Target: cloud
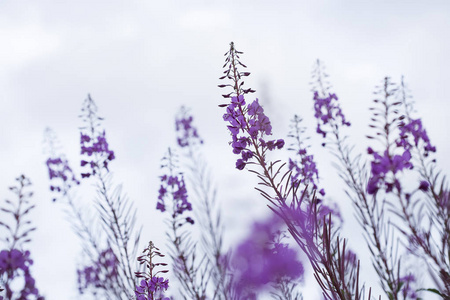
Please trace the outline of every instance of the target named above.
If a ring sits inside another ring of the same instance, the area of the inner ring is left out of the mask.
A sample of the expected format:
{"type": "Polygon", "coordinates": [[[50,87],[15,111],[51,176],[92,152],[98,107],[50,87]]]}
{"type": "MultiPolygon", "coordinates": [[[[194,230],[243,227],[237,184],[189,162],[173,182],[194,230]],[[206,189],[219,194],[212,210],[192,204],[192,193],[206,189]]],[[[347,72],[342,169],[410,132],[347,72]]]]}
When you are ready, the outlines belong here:
{"type": "Polygon", "coordinates": [[[204,32],[212,32],[230,27],[231,21],[231,17],[228,12],[211,10],[190,10],[181,16],[179,21],[179,25],[183,28],[188,30],[204,32]]]}

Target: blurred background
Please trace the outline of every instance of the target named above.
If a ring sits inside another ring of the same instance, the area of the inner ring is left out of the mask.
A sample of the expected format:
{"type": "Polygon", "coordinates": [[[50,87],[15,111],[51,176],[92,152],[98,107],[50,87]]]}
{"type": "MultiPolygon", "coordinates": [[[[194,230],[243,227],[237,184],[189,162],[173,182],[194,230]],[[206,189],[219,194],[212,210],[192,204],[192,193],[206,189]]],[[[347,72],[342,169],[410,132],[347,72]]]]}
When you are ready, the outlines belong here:
{"type": "MultiPolygon", "coordinates": [[[[309,85],[312,67],[318,58],[324,62],[344,113],[353,125],[348,131],[361,153],[366,152],[369,111],[375,88],[388,75],[398,84],[403,74],[414,98],[417,116],[421,116],[433,144],[437,146],[438,163],[444,172],[450,168],[450,143],[448,137],[450,105],[447,88],[450,78],[450,1],[288,1],[249,0],[245,1],[152,1],[126,0],[93,1],[3,0],[0,6],[0,199],[14,199],[8,188],[20,174],[26,174],[32,180],[36,209],[30,214],[37,229],[29,246],[34,260],[33,272],[39,289],[48,300],[77,299],[76,268],[82,260],[79,242],[65,219],[64,206],[51,201],[43,140],[44,129],[48,126],[54,129],[74,170],[80,172],[79,128],[82,124],[78,117],[83,101],[89,92],[96,102],[103,117],[109,143],[117,158],[111,165],[115,183],[122,183],[127,194],[138,208],[138,224],[144,225],[141,240],[142,250],[151,238],[162,251],[167,251],[162,215],[155,210],[161,172],[159,162],[169,146],[175,145],[174,117],[181,104],[191,108],[196,125],[205,143],[203,150],[218,188],[218,196],[224,217],[226,245],[230,246],[248,233],[251,224],[269,212],[265,202],[253,188],[257,181],[251,173],[235,170],[235,157],[228,144],[230,137],[222,117],[225,109],[217,107],[224,102],[218,86],[226,53],[232,40],[243,53],[241,60],[252,74],[245,80],[246,86],[254,88],[272,122],[275,138],[285,138],[289,130],[289,121],[296,113],[303,117],[320,173],[322,186],[327,190],[327,198],[338,203],[344,217],[344,234],[361,258],[363,279],[377,291],[381,290],[374,276],[364,240],[354,220],[353,209],[332,166],[333,157],[320,146],[322,140],[314,133],[313,103],[309,85]]],[[[78,193],[79,201],[86,206],[93,201],[93,182],[86,181],[78,193]]],[[[305,299],[318,299],[314,279],[308,277],[303,290],[305,299]]]]}

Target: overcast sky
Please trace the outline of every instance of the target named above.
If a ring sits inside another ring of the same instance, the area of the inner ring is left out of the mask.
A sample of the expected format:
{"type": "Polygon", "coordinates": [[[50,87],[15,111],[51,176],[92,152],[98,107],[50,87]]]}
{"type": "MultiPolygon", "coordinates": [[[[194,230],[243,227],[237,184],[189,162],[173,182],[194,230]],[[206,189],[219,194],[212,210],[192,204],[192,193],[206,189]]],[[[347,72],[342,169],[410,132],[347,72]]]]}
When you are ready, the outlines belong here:
{"type": "MultiPolygon", "coordinates": [[[[403,74],[413,94],[418,110],[438,151],[437,157],[443,171],[450,168],[450,143],[448,137],[450,104],[447,91],[450,80],[450,1],[271,1],[267,0],[237,1],[134,1],[5,0],[0,2],[0,160],[0,198],[11,198],[7,188],[14,183],[14,178],[23,173],[32,179],[37,207],[31,216],[37,228],[30,246],[35,263],[33,270],[39,288],[48,300],[77,299],[75,267],[81,259],[77,240],[64,216],[63,206],[52,203],[42,145],[44,128],[51,126],[58,135],[64,150],[75,169],[79,164],[79,114],[82,102],[89,92],[99,106],[110,145],[118,158],[111,165],[116,183],[123,183],[127,193],[139,209],[139,222],[144,225],[143,246],[150,238],[165,250],[161,215],[155,212],[160,160],[169,145],[174,145],[174,115],[181,104],[190,107],[205,143],[205,157],[209,162],[218,186],[229,243],[245,235],[243,228],[268,211],[264,202],[252,188],[254,177],[234,169],[235,158],[228,144],[229,136],[222,118],[223,110],[216,105],[223,103],[218,87],[225,53],[231,40],[244,53],[242,60],[253,74],[245,83],[256,90],[273,123],[276,137],[285,137],[292,114],[300,114],[313,135],[312,98],[308,85],[314,61],[319,58],[324,62],[345,114],[354,125],[349,132],[358,143],[358,151],[366,150],[365,135],[374,88],[386,75],[398,82],[403,74]]],[[[311,141],[329,197],[340,205],[348,224],[352,224],[353,211],[331,164],[332,159],[320,146],[320,140],[315,136],[311,141]]],[[[351,247],[365,250],[360,234],[348,230],[351,247]]],[[[315,292],[305,287],[305,299],[313,299],[315,292]]],[[[368,255],[361,254],[365,267],[370,270],[368,255]]],[[[80,199],[86,203],[91,199],[80,199]]]]}

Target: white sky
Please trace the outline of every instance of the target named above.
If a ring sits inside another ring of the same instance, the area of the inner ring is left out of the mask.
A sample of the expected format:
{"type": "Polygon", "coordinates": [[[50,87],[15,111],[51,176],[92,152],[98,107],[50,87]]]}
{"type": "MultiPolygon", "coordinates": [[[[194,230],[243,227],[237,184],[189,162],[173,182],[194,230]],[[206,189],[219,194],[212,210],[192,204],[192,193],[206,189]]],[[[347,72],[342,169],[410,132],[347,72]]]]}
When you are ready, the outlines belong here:
{"type": "MultiPolygon", "coordinates": [[[[162,250],[165,246],[161,216],[155,212],[160,160],[168,146],[174,143],[174,114],[182,104],[191,107],[201,134],[205,141],[205,157],[210,163],[219,188],[219,194],[228,227],[227,240],[231,241],[246,234],[240,229],[268,210],[252,188],[255,178],[234,169],[235,158],[227,144],[229,137],[222,119],[223,110],[216,106],[223,102],[218,87],[225,53],[231,40],[245,53],[242,59],[252,73],[246,84],[256,89],[272,120],[276,137],[284,137],[293,114],[301,114],[310,128],[314,127],[311,96],[308,86],[312,66],[317,57],[324,61],[346,116],[354,125],[350,131],[361,152],[366,148],[364,137],[374,88],[387,74],[397,83],[403,74],[416,100],[416,106],[438,151],[437,156],[443,170],[449,170],[448,113],[450,109],[447,86],[450,81],[450,1],[213,1],[117,1],[35,1],[7,0],[0,3],[0,166],[0,198],[11,198],[6,188],[14,183],[14,178],[23,173],[32,179],[37,207],[32,215],[37,228],[31,247],[35,263],[33,270],[39,288],[48,300],[76,299],[75,267],[80,253],[75,235],[70,230],[61,206],[52,203],[42,150],[43,131],[48,125],[56,131],[73,166],[78,165],[79,121],[77,117],[86,94],[90,92],[105,120],[109,142],[117,157],[111,166],[117,183],[121,183],[139,208],[139,222],[144,225],[142,241],[154,240],[162,250]]],[[[341,206],[350,225],[353,211],[330,164],[331,158],[320,146],[320,141],[314,136],[312,143],[328,195],[341,206]]],[[[364,250],[365,245],[359,233],[348,231],[351,247],[364,250]]],[[[362,255],[363,265],[370,269],[369,257],[362,255]]],[[[315,293],[305,288],[305,300],[315,293]]]]}

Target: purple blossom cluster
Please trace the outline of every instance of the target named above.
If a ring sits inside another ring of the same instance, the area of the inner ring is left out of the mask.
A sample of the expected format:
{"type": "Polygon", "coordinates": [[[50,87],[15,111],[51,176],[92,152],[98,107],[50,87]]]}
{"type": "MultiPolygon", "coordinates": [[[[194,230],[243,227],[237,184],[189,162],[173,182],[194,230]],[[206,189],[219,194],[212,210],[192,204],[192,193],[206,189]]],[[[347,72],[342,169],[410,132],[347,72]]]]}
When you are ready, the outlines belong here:
{"type": "Polygon", "coordinates": [[[192,146],[195,144],[203,144],[203,140],[200,137],[198,133],[197,128],[192,125],[193,121],[193,116],[189,114],[189,113],[185,107],[182,107],[175,121],[176,131],[178,135],[177,140],[178,145],[182,148],[192,146]]]}
{"type": "Polygon", "coordinates": [[[78,283],[78,287],[80,294],[83,294],[86,290],[90,289],[103,288],[109,288],[115,282],[118,275],[119,262],[117,258],[112,249],[106,249],[99,254],[97,261],[93,262],[93,264],[82,268],[77,270],[78,283]]]}
{"type": "Polygon", "coordinates": [[[169,270],[162,270],[156,271],[156,268],[168,266],[166,263],[156,262],[156,258],[164,256],[151,240],[148,247],[144,249],[143,254],[137,258],[140,265],[145,267],[146,271],[135,272],[136,277],[141,279],[139,285],[136,285],[135,294],[137,300],[170,300],[170,298],[164,296],[164,292],[169,288],[169,280],[157,275],[161,273],[167,273],[169,270]]]}
{"type": "MultiPolygon", "coordinates": [[[[170,197],[170,201],[172,201],[173,207],[173,219],[181,215],[186,211],[192,211],[192,204],[188,200],[188,196],[185,182],[182,173],[175,176],[171,175],[164,175],[160,177],[161,181],[159,192],[158,200],[156,208],[162,212],[166,211],[166,198],[170,197]]],[[[186,222],[193,224],[194,222],[191,217],[186,217],[186,222]]]]}
{"type": "Polygon", "coordinates": [[[136,287],[136,292],[135,292],[137,300],[157,300],[155,299],[169,300],[170,298],[163,296],[162,292],[167,291],[168,287],[169,280],[162,277],[155,276],[147,280],[141,280],[140,285],[136,287]],[[150,297],[150,294],[153,294],[153,297],[150,297]]]}
{"type": "MultiPolygon", "coordinates": [[[[290,158],[288,166],[289,170],[293,172],[291,179],[293,183],[297,183],[297,182],[301,181],[305,184],[311,184],[314,190],[318,189],[317,183],[319,179],[318,170],[313,155],[308,155],[306,149],[300,149],[297,153],[300,158],[301,159],[297,160],[290,158]]],[[[323,196],[326,194],[323,188],[318,191],[323,196]]]]}
{"type": "Polygon", "coordinates": [[[429,152],[436,152],[436,147],[432,145],[429,138],[425,128],[423,127],[421,119],[411,119],[408,123],[403,122],[399,125],[400,133],[400,138],[396,141],[397,146],[402,147],[406,150],[410,150],[413,146],[411,142],[408,137],[412,137],[414,141],[414,146],[418,146],[421,140],[423,143],[423,148],[425,157],[429,155],[429,152]]]}
{"type": "Polygon", "coordinates": [[[114,151],[110,150],[108,143],[106,139],[106,134],[104,130],[101,134],[94,134],[92,135],[81,133],[80,141],[81,145],[81,155],[85,155],[87,160],[81,160],[81,166],[84,167],[87,165],[92,169],[88,172],[81,174],[82,178],[87,178],[91,176],[96,174],[99,170],[103,168],[108,170],[108,163],[115,159],[114,151]]]}
{"type": "Polygon", "coordinates": [[[338,98],[335,94],[328,94],[328,97],[321,98],[316,90],[314,96],[314,109],[315,113],[314,115],[318,122],[317,125],[316,132],[326,137],[327,133],[326,129],[321,127],[332,122],[340,122],[344,126],[351,126],[350,122],[346,121],[346,119],[338,103],[337,104],[338,98]]]}
{"type": "Polygon", "coordinates": [[[387,193],[392,192],[395,186],[396,190],[401,192],[401,186],[400,182],[397,177],[396,174],[406,169],[412,169],[413,167],[412,163],[410,162],[411,158],[411,154],[408,150],[404,151],[402,155],[390,155],[386,150],[382,156],[369,147],[368,149],[368,153],[373,156],[373,160],[371,163],[371,176],[368,181],[367,190],[369,194],[376,194],[380,187],[384,184],[387,193]],[[393,175],[391,179],[389,179],[389,175],[393,175]]]}
{"type": "MultiPolygon", "coordinates": [[[[49,174],[49,179],[53,182],[50,186],[50,190],[53,192],[60,193],[64,196],[72,186],[72,184],[79,185],[80,181],[76,177],[74,173],[70,167],[68,161],[63,157],[57,157],[55,158],[49,158],[46,162],[49,174]]],[[[57,201],[54,198],[53,201],[57,201]]]]}
{"type": "Polygon", "coordinates": [[[223,115],[223,119],[229,123],[228,128],[232,136],[232,140],[231,144],[233,149],[233,153],[237,154],[241,154],[241,158],[236,161],[236,168],[240,170],[244,169],[249,160],[256,154],[248,148],[252,145],[256,147],[260,147],[264,150],[266,149],[270,151],[283,148],[285,141],[282,139],[266,141],[263,136],[272,134],[272,127],[269,118],[264,114],[264,110],[257,99],[247,106],[243,94],[235,97],[231,97],[231,102],[227,107],[227,112],[223,115]]]}
{"type": "MultiPolygon", "coordinates": [[[[9,250],[2,250],[0,253],[0,278],[6,275],[10,282],[16,278],[23,277],[24,279],[24,284],[17,299],[23,299],[21,300],[32,299],[29,297],[34,297],[34,299],[41,300],[45,297],[40,296],[38,290],[35,285],[35,280],[30,272],[30,267],[33,263],[33,261],[30,257],[30,252],[28,251],[23,252],[19,250],[15,249],[9,250]]],[[[6,299],[12,299],[13,291],[10,287],[10,285],[6,285],[6,299]]]]}
{"type": "Polygon", "coordinates": [[[297,252],[290,248],[287,243],[282,243],[280,236],[283,234],[279,231],[283,223],[279,217],[275,215],[261,223],[255,223],[248,238],[239,244],[234,252],[233,265],[235,265],[236,287],[237,293],[244,299],[255,299],[257,292],[267,289],[273,284],[279,283],[282,279],[288,279],[292,281],[298,281],[302,280],[304,269],[302,264],[297,258],[297,252]]]}

